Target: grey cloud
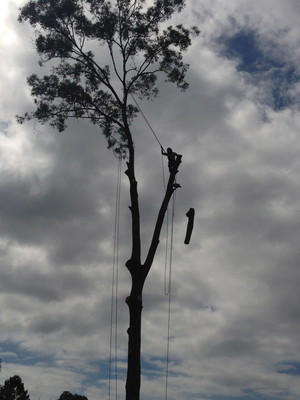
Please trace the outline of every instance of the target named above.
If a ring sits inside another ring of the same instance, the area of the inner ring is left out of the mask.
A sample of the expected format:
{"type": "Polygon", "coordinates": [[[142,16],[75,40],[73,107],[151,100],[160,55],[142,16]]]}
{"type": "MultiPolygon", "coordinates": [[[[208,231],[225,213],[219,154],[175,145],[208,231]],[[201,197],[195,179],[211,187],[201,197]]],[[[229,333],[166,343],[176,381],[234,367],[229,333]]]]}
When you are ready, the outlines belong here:
{"type": "Polygon", "coordinates": [[[71,294],[81,296],[90,291],[96,283],[93,280],[84,275],[84,273],[80,271],[59,271],[47,273],[42,271],[43,265],[33,268],[22,264],[19,268],[12,268],[8,266],[6,270],[2,271],[0,275],[1,288],[2,292],[6,292],[33,297],[45,302],[54,301],[62,301],[71,294]]]}
{"type": "Polygon", "coordinates": [[[30,330],[33,332],[38,332],[41,334],[47,334],[55,332],[62,329],[65,325],[64,317],[56,315],[52,316],[48,315],[45,315],[44,318],[40,318],[32,321],[30,325],[30,330]]]}
{"type": "Polygon", "coordinates": [[[236,357],[242,357],[257,354],[259,351],[259,347],[257,346],[251,341],[247,338],[243,339],[237,338],[232,339],[232,338],[228,340],[224,340],[220,343],[214,344],[206,356],[209,357],[229,357],[227,358],[236,357]]]}

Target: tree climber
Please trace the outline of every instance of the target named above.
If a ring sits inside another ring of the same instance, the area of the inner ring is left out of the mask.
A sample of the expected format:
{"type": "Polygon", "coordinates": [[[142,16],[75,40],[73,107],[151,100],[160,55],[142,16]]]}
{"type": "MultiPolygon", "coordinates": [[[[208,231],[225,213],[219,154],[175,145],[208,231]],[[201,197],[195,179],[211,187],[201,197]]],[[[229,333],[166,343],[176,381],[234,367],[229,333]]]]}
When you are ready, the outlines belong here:
{"type": "Polygon", "coordinates": [[[168,146],[166,153],[162,147],[161,148],[161,154],[168,157],[168,165],[169,171],[170,173],[174,171],[174,167],[176,167],[177,162],[179,156],[181,160],[182,155],[178,154],[175,152],[169,147],[168,146]]]}

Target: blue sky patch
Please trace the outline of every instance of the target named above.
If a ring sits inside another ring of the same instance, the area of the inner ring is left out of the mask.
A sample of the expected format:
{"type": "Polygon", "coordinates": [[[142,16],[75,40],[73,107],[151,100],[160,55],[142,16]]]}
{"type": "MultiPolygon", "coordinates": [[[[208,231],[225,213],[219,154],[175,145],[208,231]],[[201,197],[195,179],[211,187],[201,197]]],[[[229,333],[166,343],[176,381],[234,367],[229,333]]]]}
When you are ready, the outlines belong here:
{"type": "Polygon", "coordinates": [[[7,122],[7,121],[0,120],[0,132],[5,135],[8,136],[9,129],[11,126],[11,122],[7,122]]]}
{"type": "Polygon", "coordinates": [[[274,109],[278,111],[290,106],[296,102],[296,99],[292,97],[291,91],[296,83],[300,81],[300,76],[297,74],[295,66],[291,62],[284,59],[284,57],[280,57],[282,53],[276,43],[264,47],[262,38],[258,33],[253,30],[248,30],[242,29],[231,36],[220,37],[218,41],[221,46],[223,55],[228,58],[237,60],[237,70],[248,74],[247,78],[259,89],[261,85],[261,90],[265,92],[261,99],[274,109]],[[279,51],[273,51],[277,47],[279,51]]]}
{"type": "MultiPolygon", "coordinates": [[[[262,395],[255,391],[251,390],[244,390],[242,395],[238,396],[216,396],[208,397],[207,400],[282,400],[282,396],[280,395],[279,397],[269,396],[262,395]]],[[[285,394],[282,395],[286,395],[286,392],[285,394]]]]}
{"type": "Polygon", "coordinates": [[[33,365],[46,362],[48,366],[51,361],[51,357],[47,356],[42,356],[36,353],[30,352],[23,348],[21,344],[15,343],[8,341],[0,342],[0,357],[2,360],[2,365],[5,365],[5,363],[13,363],[25,365],[33,365]]]}
{"type": "Polygon", "coordinates": [[[282,362],[284,363],[280,363],[280,364],[276,370],[276,372],[280,373],[281,374],[285,374],[295,376],[300,376],[300,362],[282,362]]]}
{"type": "MultiPolygon", "coordinates": [[[[166,373],[166,358],[162,357],[153,357],[145,359],[143,356],[141,362],[143,376],[144,375],[146,375],[148,379],[157,379],[158,376],[164,376],[166,373]]],[[[177,376],[179,375],[173,372],[175,371],[172,371],[172,366],[177,365],[178,365],[178,361],[173,359],[169,359],[169,376],[177,376]]]]}
{"type": "Polygon", "coordinates": [[[232,58],[236,58],[239,60],[238,69],[241,71],[245,71],[250,73],[259,72],[267,68],[266,61],[263,52],[260,50],[255,32],[251,31],[241,31],[234,35],[224,40],[225,49],[227,57],[232,58]]]}

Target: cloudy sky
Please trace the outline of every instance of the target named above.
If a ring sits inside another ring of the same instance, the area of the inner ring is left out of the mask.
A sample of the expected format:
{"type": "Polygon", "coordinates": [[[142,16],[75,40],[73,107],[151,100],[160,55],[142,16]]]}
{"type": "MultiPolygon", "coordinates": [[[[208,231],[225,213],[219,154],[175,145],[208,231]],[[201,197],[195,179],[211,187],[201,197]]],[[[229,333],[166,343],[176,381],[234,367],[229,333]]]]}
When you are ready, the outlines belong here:
{"type": "MultiPolygon", "coordinates": [[[[159,98],[153,103],[141,103],[142,108],[163,145],[184,155],[178,179],[183,188],[177,191],[174,227],[168,399],[173,400],[295,400],[300,398],[300,265],[300,69],[299,0],[187,0],[187,7],[178,19],[188,25],[198,25],[202,32],[184,58],[191,66],[188,74],[189,90],[183,93],[167,84],[162,85],[159,98]],[[190,246],[183,245],[187,219],[185,214],[191,206],[196,210],[195,226],[190,246]]],[[[98,129],[80,121],[70,123],[67,132],[60,134],[35,122],[17,125],[15,115],[34,109],[25,78],[33,72],[40,73],[33,45],[33,31],[29,26],[17,23],[18,7],[26,3],[22,0],[2,0],[0,22],[0,236],[0,356],[2,360],[0,383],[16,373],[21,376],[33,400],[56,400],[64,390],[86,395],[89,400],[108,399],[108,383],[114,224],[118,163],[98,129]]],[[[164,293],[165,231],[158,254],[145,286],[143,317],[143,362],[142,399],[157,400],[165,397],[165,370],[168,300],[164,293]]],[[[160,148],[143,119],[138,117],[133,126],[136,144],[144,246],[146,250],[163,191],[160,148]]],[[[130,290],[130,279],[124,264],[130,254],[130,232],[128,182],[122,173],[120,212],[117,346],[118,350],[118,398],[124,398],[124,377],[126,364],[128,313],[124,300],[130,290]]],[[[111,393],[115,397],[115,384],[113,379],[111,393]]]]}

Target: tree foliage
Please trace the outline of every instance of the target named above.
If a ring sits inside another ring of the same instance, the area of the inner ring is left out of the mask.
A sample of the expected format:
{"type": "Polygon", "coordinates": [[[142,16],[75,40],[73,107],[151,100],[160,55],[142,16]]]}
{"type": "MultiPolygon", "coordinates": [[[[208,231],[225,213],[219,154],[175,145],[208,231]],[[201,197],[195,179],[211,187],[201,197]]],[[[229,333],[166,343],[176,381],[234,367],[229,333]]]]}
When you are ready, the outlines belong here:
{"type": "Polygon", "coordinates": [[[30,400],[30,398],[26,389],[25,391],[24,385],[20,376],[16,375],[5,381],[4,386],[0,386],[0,399],[3,400],[30,400]]]}
{"type": "Polygon", "coordinates": [[[60,396],[58,400],[88,400],[86,396],[79,395],[77,394],[73,394],[67,391],[64,391],[60,396]]]}
{"type": "Polygon", "coordinates": [[[18,118],[21,123],[26,119],[34,118],[43,123],[48,122],[60,131],[65,130],[67,119],[71,117],[87,119],[99,126],[107,139],[108,146],[119,152],[127,148],[129,144],[126,129],[130,124],[138,111],[136,107],[130,103],[129,94],[135,94],[141,98],[149,99],[158,95],[157,78],[159,73],[164,73],[166,80],[174,83],[184,91],[188,86],[185,78],[188,66],[182,59],[182,53],[191,45],[191,35],[200,33],[196,27],[188,29],[180,25],[165,27],[165,22],[171,18],[174,13],[182,11],[186,0],[154,0],[152,5],[147,7],[145,0],[116,0],[112,2],[104,0],[30,0],[20,11],[19,22],[28,21],[35,29],[35,45],[40,58],[40,66],[50,61],[51,73],[42,77],[33,74],[27,79],[36,105],[36,110],[18,118]]]}

